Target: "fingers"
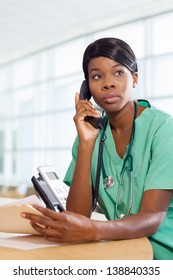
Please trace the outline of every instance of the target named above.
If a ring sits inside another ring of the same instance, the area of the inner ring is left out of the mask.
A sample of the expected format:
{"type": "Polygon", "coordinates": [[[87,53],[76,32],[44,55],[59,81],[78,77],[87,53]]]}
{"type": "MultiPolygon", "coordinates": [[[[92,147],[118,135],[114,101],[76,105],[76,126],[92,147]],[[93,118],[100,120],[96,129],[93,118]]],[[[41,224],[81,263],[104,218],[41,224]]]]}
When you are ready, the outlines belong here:
{"type": "Polygon", "coordinates": [[[43,235],[46,239],[47,240],[55,242],[74,242],[84,240],[88,240],[89,237],[88,232],[89,232],[91,227],[90,224],[91,223],[89,219],[79,214],[76,214],[72,212],[68,211],[61,212],[61,213],[50,210],[39,206],[34,207],[44,215],[39,215],[27,213],[22,213],[22,217],[23,217],[30,220],[31,225],[39,234],[43,235]]]}
{"type": "MultiPolygon", "coordinates": [[[[55,237],[48,237],[50,236],[46,237],[46,240],[53,242],[60,242],[60,240],[55,237]]],[[[63,241],[62,240],[62,242],[63,242],[63,241]]]]}
{"type": "MultiPolygon", "coordinates": [[[[21,213],[21,216],[26,219],[30,220],[31,226],[38,232],[42,235],[46,235],[45,236],[51,233],[52,235],[53,231],[53,230],[56,225],[56,220],[58,220],[59,217],[61,217],[60,213],[54,212],[56,211],[51,210],[41,207],[36,206],[33,208],[36,208],[39,212],[43,214],[44,215],[39,215],[27,213],[21,213]],[[56,216],[56,219],[53,219],[55,218],[56,216]]],[[[60,222],[60,221],[58,222],[59,224],[60,222]]],[[[61,220],[61,218],[59,219],[61,220]]]]}
{"type": "Polygon", "coordinates": [[[85,118],[89,116],[90,117],[99,118],[100,116],[100,112],[94,108],[92,104],[89,101],[85,100],[82,100],[78,101],[78,102],[76,106],[76,114],[73,119],[75,123],[77,123],[85,120],[85,118]]]}
{"type": "Polygon", "coordinates": [[[100,112],[94,108],[94,107],[90,101],[86,100],[80,100],[80,96],[79,93],[76,93],[75,96],[75,106],[77,113],[80,113],[85,112],[85,115],[87,115],[91,114],[92,115],[94,114],[95,117],[100,117],[100,112]],[[87,114],[86,113],[87,111],[87,114]]]}
{"type": "Polygon", "coordinates": [[[36,205],[33,205],[33,209],[34,208],[44,215],[45,216],[51,219],[57,219],[59,217],[61,219],[60,217],[62,216],[57,215],[60,213],[55,211],[54,211],[50,209],[40,206],[36,205]]]}
{"type": "Polygon", "coordinates": [[[51,220],[62,220],[60,213],[43,207],[41,207],[37,205],[33,205],[33,209],[34,208],[39,211],[39,212],[44,215],[37,215],[29,213],[24,212],[22,213],[21,214],[22,217],[26,219],[28,219],[32,221],[40,224],[47,225],[47,222],[51,220]]]}
{"type": "Polygon", "coordinates": [[[21,213],[21,216],[26,219],[28,219],[35,223],[42,225],[48,226],[51,227],[53,222],[54,225],[54,221],[62,222],[67,220],[69,215],[73,215],[72,214],[70,211],[58,212],[52,210],[47,208],[42,207],[37,205],[33,205],[33,207],[41,213],[44,215],[37,215],[25,212],[21,213]]]}
{"type": "Polygon", "coordinates": [[[79,99],[79,93],[76,93],[75,96],[75,107],[77,110],[77,106],[79,99]]]}
{"type": "Polygon", "coordinates": [[[42,216],[28,213],[22,213],[21,215],[22,217],[30,220],[30,223],[33,228],[41,235],[45,236],[46,239],[51,241],[60,242],[66,242],[66,239],[63,238],[68,234],[69,234],[67,223],[68,217],[67,217],[71,212],[66,211],[68,212],[59,213],[51,210],[36,206],[37,208],[41,208],[41,212],[44,213],[49,214],[46,216],[42,216]],[[56,216],[54,220],[52,217],[55,215],[53,215],[54,213],[56,216]],[[51,217],[51,219],[48,218],[48,215],[51,217]]]}

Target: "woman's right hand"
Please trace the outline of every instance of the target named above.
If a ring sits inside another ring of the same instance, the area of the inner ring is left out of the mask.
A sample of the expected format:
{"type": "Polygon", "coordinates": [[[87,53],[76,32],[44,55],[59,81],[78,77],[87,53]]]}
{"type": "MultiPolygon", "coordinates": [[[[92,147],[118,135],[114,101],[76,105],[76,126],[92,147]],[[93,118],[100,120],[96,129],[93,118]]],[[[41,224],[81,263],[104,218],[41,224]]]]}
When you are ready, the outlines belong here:
{"type": "Polygon", "coordinates": [[[99,133],[99,129],[97,129],[91,125],[88,121],[85,121],[85,117],[89,116],[97,118],[101,117],[100,116],[100,112],[95,109],[90,101],[86,100],[81,100],[79,97],[79,93],[76,93],[75,99],[75,103],[76,113],[73,119],[75,123],[77,131],[80,141],[82,141],[82,140],[86,142],[91,140],[95,141],[99,133]]]}

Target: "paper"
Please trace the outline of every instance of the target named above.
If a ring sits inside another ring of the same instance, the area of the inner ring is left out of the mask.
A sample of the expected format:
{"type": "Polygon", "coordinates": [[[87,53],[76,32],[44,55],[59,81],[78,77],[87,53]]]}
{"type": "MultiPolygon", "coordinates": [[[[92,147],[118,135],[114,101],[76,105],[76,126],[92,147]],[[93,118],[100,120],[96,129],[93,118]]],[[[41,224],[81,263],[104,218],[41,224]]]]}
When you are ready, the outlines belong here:
{"type": "Polygon", "coordinates": [[[23,235],[10,237],[10,235],[6,235],[6,238],[5,235],[0,233],[0,247],[6,247],[18,249],[24,250],[28,250],[40,248],[52,247],[60,245],[59,243],[53,243],[49,241],[46,240],[43,236],[29,235],[23,235]]]}
{"type": "Polygon", "coordinates": [[[32,214],[42,215],[41,213],[32,207],[32,204],[36,204],[44,206],[43,205],[43,204],[38,198],[36,195],[32,195],[25,198],[17,200],[13,202],[0,206],[0,232],[15,233],[33,234],[37,234],[38,236],[38,232],[35,231],[30,224],[30,221],[21,217],[21,213],[23,212],[34,213],[32,214]]]}
{"type": "MultiPolygon", "coordinates": [[[[38,204],[44,206],[46,205],[35,195],[31,195],[26,197],[25,197],[21,199],[10,199],[12,201],[9,203],[3,203],[3,205],[0,205],[0,209],[8,206],[16,205],[31,204],[31,205],[34,204],[38,204]]],[[[8,197],[7,201],[9,201],[9,199],[8,197]]],[[[4,202],[4,197],[3,200],[4,202]]]]}
{"type": "Polygon", "coordinates": [[[107,219],[104,214],[96,212],[93,212],[91,216],[92,221],[93,220],[106,221],[107,221],[107,219]]]}
{"type": "MultiPolygon", "coordinates": [[[[16,200],[7,204],[0,205],[0,246],[27,250],[32,249],[48,247],[57,246],[61,245],[61,243],[54,243],[47,241],[44,237],[40,235],[34,230],[30,224],[29,220],[22,218],[21,215],[22,212],[34,213],[38,215],[43,215],[31,206],[34,204],[42,205],[45,208],[45,204],[41,201],[39,199],[36,195],[32,195],[22,199],[16,200]]],[[[104,221],[106,219],[104,215],[99,213],[93,212],[91,219],[104,221]]]]}

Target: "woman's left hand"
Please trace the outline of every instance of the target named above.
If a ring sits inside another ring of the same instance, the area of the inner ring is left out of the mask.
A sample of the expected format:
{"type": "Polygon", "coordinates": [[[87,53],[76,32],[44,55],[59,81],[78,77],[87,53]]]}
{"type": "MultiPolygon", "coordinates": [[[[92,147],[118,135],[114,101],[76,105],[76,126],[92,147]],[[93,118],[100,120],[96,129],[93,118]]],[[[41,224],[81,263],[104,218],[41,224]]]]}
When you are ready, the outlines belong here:
{"type": "Polygon", "coordinates": [[[88,241],[92,241],[96,240],[96,230],[95,221],[91,220],[85,216],[68,211],[65,211],[60,213],[40,206],[34,205],[33,207],[43,214],[42,216],[28,213],[22,213],[22,217],[30,220],[32,226],[36,231],[42,235],[44,235],[47,240],[55,242],[75,242],[88,241]]]}

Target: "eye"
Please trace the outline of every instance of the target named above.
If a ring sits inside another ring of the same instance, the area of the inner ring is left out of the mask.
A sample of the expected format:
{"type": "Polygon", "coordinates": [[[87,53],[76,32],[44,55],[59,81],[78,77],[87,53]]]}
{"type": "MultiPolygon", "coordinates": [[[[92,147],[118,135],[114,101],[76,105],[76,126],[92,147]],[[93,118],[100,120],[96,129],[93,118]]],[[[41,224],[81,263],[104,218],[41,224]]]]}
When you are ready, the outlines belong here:
{"type": "Polygon", "coordinates": [[[97,80],[101,78],[101,75],[100,74],[96,74],[92,76],[92,79],[97,80]]]}
{"type": "Polygon", "coordinates": [[[124,74],[124,71],[120,70],[116,71],[115,74],[116,76],[120,76],[124,74]]]}

